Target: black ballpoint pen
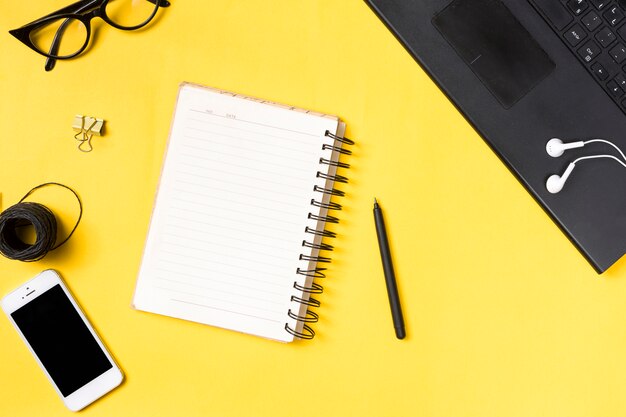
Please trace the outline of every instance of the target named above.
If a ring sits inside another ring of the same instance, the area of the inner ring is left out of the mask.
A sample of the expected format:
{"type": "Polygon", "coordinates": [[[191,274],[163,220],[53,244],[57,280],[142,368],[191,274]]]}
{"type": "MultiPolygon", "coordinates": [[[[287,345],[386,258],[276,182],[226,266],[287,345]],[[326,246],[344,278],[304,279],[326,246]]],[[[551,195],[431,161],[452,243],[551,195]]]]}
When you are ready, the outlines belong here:
{"type": "Polygon", "coordinates": [[[391,257],[382,211],[375,198],[373,208],[376,229],[383,267],[387,290],[392,316],[395,332],[398,339],[403,339],[406,335],[400,302],[391,257]]]}

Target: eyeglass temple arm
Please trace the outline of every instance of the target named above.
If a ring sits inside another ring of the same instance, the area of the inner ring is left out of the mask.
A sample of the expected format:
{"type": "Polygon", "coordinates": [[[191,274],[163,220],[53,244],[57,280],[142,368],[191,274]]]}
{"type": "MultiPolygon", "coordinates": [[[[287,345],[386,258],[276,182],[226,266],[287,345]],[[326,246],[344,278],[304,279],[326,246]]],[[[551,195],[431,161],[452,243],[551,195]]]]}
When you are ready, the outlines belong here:
{"type": "MultiPolygon", "coordinates": [[[[99,0],[80,0],[67,6],[35,20],[22,26],[23,27],[28,26],[55,15],[77,13],[81,11],[86,6],[94,3],[99,0]]],[[[166,0],[162,0],[160,6],[161,7],[169,7],[171,3],[166,0]]],[[[145,0],[156,5],[156,0],[145,0]]]]}
{"type": "MultiPolygon", "coordinates": [[[[55,55],[58,50],[60,39],[68,24],[69,19],[66,19],[58,28],[51,45],[49,53],[51,55],[55,55]]],[[[69,6],[64,9],[72,8],[72,12],[65,11],[64,13],[79,13],[91,7],[97,0],[82,0],[69,6]]],[[[45,70],[50,71],[55,67],[56,59],[51,57],[47,57],[45,65],[45,70]]],[[[161,7],[167,7],[171,4],[166,0],[162,0],[160,6],[161,7]]],[[[146,0],[156,5],[157,0],[146,0]]],[[[46,17],[62,13],[59,11],[51,14],[46,17]]],[[[45,19],[43,18],[38,20],[45,19]]]]}
{"type": "MultiPolygon", "coordinates": [[[[58,51],[59,47],[61,38],[65,30],[69,25],[70,19],[66,19],[59,27],[56,32],[50,47],[49,54],[54,56],[58,51]]],[[[54,67],[57,60],[53,58],[47,57],[45,65],[45,71],[51,71],[54,67]]]]}
{"type": "Polygon", "coordinates": [[[71,14],[79,12],[86,6],[91,4],[99,0],[81,0],[70,5],[35,20],[22,26],[24,27],[35,24],[48,18],[53,16],[65,14],[71,14]]]}
{"type": "MultiPolygon", "coordinates": [[[[49,50],[49,55],[56,55],[60,46],[61,38],[64,32],[68,26],[71,19],[68,18],[64,20],[57,30],[55,34],[49,50]]],[[[95,5],[93,4],[100,0],[82,0],[70,6],[74,8],[72,13],[79,13],[84,11],[95,5]]],[[[54,58],[48,57],[45,64],[45,70],[50,71],[54,68],[56,61],[54,58]]]]}

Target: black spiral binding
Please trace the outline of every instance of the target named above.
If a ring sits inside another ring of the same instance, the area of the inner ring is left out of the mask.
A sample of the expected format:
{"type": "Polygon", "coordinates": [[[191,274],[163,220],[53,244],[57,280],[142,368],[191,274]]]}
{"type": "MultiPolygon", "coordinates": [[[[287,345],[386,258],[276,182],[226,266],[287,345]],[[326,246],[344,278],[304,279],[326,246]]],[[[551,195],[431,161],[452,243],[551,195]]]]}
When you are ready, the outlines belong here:
{"type": "MultiPolygon", "coordinates": [[[[317,172],[316,177],[330,182],[334,185],[330,188],[315,185],[312,191],[320,193],[320,199],[311,199],[310,204],[321,209],[319,214],[308,213],[308,219],[324,223],[339,223],[339,218],[327,213],[330,211],[342,211],[342,205],[328,200],[329,198],[346,196],[344,192],[333,187],[336,183],[348,183],[348,178],[334,172],[339,168],[350,169],[349,164],[333,159],[320,158],[319,163],[330,166],[330,173],[317,172]]],[[[292,296],[291,301],[296,302],[306,307],[304,311],[295,312],[290,309],[287,314],[290,318],[302,323],[302,331],[293,330],[287,322],[284,329],[292,335],[301,339],[312,339],[316,334],[309,324],[316,323],[319,319],[319,315],[310,309],[320,307],[321,302],[310,296],[323,293],[323,287],[318,283],[312,281],[306,286],[294,281],[293,287],[301,293],[302,297],[292,296]]],[[[336,238],[336,233],[324,229],[320,230],[306,226],[305,233],[311,234],[311,241],[303,239],[302,246],[311,249],[311,255],[299,254],[299,260],[313,262],[316,266],[312,269],[305,269],[297,268],[296,274],[303,276],[310,280],[325,278],[324,268],[317,265],[331,262],[331,258],[319,255],[321,251],[329,252],[335,250],[332,245],[319,241],[319,238],[336,238]]],[[[330,150],[335,155],[351,155],[352,151],[336,144],[355,145],[351,139],[341,137],[326,131],[325,136],[334,140],[334,144],[322,144],[322,150],[330,150]]]]}

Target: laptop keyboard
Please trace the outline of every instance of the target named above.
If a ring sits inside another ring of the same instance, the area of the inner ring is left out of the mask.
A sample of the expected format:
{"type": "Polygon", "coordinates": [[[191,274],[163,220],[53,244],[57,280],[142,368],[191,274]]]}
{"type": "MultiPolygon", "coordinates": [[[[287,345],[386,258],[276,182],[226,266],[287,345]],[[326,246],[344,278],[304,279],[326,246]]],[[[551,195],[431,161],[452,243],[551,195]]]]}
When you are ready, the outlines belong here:
{"type": "Polygon", "coordinates": [[[542,15],[550,26],[620,108],[626,114],[626,11],[615,0],[529,0],[542,15]]]}

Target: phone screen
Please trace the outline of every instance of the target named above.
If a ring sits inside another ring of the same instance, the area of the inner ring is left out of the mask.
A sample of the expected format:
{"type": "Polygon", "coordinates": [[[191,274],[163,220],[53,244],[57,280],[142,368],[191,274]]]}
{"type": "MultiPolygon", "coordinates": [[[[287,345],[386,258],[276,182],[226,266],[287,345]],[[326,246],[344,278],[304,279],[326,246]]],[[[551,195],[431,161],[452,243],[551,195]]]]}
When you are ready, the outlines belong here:
{"type": "Polygon", "coordinates": [[[11,314],[15,322],[65,398],[89,382],[113,367],[94,337],[59,284],[57,284],[11,314]]]}

